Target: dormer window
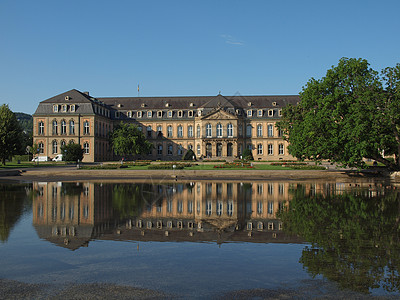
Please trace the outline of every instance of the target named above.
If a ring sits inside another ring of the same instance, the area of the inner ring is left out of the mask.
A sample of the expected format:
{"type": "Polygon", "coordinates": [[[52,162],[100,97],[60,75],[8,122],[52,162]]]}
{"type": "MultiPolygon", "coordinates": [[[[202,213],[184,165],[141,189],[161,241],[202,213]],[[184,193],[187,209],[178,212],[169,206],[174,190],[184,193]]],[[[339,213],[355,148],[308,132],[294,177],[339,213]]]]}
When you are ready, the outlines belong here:
{"type": "Polygon", "coordinates": [[[248,106],[251,107],[252,106],[252,102],[248,102],[248,106]]]}
{"type": "Polygon", "coordinates": [[[127,113],[127,117],[130,118],[132,118],[132,114],[133,116],[132,111],[128,111],[127,113]]]}
{"type": "Polygon", "coordinates": [[[158,118],[162,118],[163,114],[163,112],[161,111],[157,111],[157,116],[158,118]]]}
{"type": "Polygon", "coordinates": [[[67,112],[67,105],[62,105],[62,112],[67,112]]]}
{"type": "Polygon", "coordinates": [[[70,112],[75,112],[75,105],[73,104],[71,105],[70,106],[70,112]]]}
{"type": "Polygon", "coordinates": [[[65,96],[65,100],[68,101],[70,100],[70,97],[69,96],[65,96]]]}
{"type": "Polygon", "coordinates": [[[247,115],[248,117],[252,117],[252,110],[248,110],[247,113],[247,115]]]}
{"type": "Polygon", "coordinates": [[[115,118],[119,118],[120,116],[120,112],[119,111],[115,111],[115,118]]]}
{"type": "Polygon", "coordinates": [[[57,106],[59,105],[53,105],[53,112],[58,112],[59,107],[57,106]]]}
{"type": "Polygon", "coordinates": [[[193,107],[194,105],[194,103],[190,103],[190,107],[193,107]]]}
{"type": "Polygon", "coordinates": [[[171,104],[167,103],[166,102],[165,107],[170,107],[170,105],[171,104]]]}
{"type": "Polygon", "coordinates": [[[280,110],[282,109],[278,110],[278,116],[280,116],[281,118],[282,114],[282,110],[280,110]]]}
{"type": "Polygon", "coordinates": [[[141,105],[142,109],[144,107],[146,107],[146,105],[147,104],[143,103],[141,105]]]}
{"type": "Polygon", "coordinates": [[[117,104],[117,107],[120,108],[122,107],[122,104],[117,104]]]}
{"type": "Polygon", "coordinates": [[[258,117],[262,117],[263,115],[263,110],[261,109],[259,109],[257,113],[258,117]]]}
{"type": "Polygon", "coordinates": [[[274,106],[277,106],[277,102],[272,102],[273,107],[274,106]]]}
{"type": "Polygon", "coordinates": [[[191,110],[189,111],[188,112],[188,117],[193,117],[193,111],[191,110]]]}
{"type": "Polygon", "coordinates": [[[168,111],[168,116],[170,119],[173,115],[173,112],[172,111],[168,111]]]}
{"type": "Polygon", "coordinates": [[[152,118],[152,111],[147,111],[147,116],[148,118],[152,118]]]}
{"type": "Polygon", "coordinates": [[[138,111],[137,114],[137,116],[138,118],[142,118],[142,111],[138,111]]]}
{"type": "Polygon", "coordinates": [[[202,111],[200,110],[197,112],[198,116],[201,116],[202,115],[202,111]]]}
{"type": "Polygon", "coordinates": [[[271,109],[269,110],[268,111],[268,116],[271,117],[274,115],[274,111],[271,109]]]}
{"type": "Polygon", "coordinates": [[[180,119],[183,115],[183,111],[179,110],[181,111],[178,111],[178,116],[180,119]]]}

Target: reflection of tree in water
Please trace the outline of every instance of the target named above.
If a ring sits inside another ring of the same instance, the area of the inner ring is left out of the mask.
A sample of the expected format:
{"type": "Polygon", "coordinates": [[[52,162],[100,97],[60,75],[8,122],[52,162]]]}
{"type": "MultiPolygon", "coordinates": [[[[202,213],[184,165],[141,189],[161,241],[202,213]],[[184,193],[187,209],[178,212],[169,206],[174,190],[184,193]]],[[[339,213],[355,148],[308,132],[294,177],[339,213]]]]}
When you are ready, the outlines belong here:
{"type": "Polygon", "coordinates": [[[24,205],[24,201],[26,200],[27,196],[25,189],[26,185],[20,185],[0,184],[0,241],[5,242],[7,241],[11,230],[19,220],[27,206],[24,205]]]}
{"type": "Polygon", "coordinates": [[[400,245],[399,241],[400,223],[400,193],[387,190],[372,197],[368,192],[360,189],[352,191],[346,194],[326,196],[319,194],[307,197],[303,188],[296,190],[287,210],[281,214],[281,218],[284,224],[285,231],[301,236],[312,244],[304,248],[300,261],[310,274],[314,276],[321,274],[327,278],[336,282],[342,287],[365,293],[372,289],[381,287],[390,292],[400,292],[400,245]]]}

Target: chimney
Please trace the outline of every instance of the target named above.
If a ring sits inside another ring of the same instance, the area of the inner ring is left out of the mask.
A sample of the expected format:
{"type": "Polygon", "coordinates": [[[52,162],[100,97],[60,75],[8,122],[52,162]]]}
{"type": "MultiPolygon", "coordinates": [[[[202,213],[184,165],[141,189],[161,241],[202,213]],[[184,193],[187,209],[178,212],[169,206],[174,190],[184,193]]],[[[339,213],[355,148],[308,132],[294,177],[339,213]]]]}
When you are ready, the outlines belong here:
{"type": "Polygon", "coordinates": [[[88,91],[86,91],[84,92],[82,93],[86,95],[89,96],[89,92],[88,91]]]}

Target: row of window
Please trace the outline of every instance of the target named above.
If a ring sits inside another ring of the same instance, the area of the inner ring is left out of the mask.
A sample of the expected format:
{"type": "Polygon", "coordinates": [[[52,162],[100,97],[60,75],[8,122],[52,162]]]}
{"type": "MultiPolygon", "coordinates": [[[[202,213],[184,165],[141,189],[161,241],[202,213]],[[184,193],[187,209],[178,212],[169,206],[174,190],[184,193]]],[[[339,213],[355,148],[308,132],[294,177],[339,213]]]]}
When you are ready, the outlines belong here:
{"type": "MultiPolygon", "coordinates": [[[[60,148],[66,145],[66,141],[62,140],[60,146],[59,144],[55,139],[52,143],[52,154],[58,154],[59,152],[59,145],[60,147],[60,148]]],[[[90,146],[88,142],[86,142],[83,144],[84,154],[89,154],[90,152],[90,146]]],[[[44,144],[43,142],[39,142],[38,145],[38,153],[40,154],[44,154],[44,144]]],[[[71,140],[69,143],[73,143],[75,142],[71,140]]]]}
{"type": "MultiPolygon", "coordinates": [[[[166,112],[164,111],[157,111],[156,114],[152,111],[136,111],[136,118],[145,118],[143,117],[152,118],[155,116],[158,118],[162,118],[166,115],[169,119],[175,116],[179,118],[182,118],[187,115],[187,117],[191,118],[195,116],[195,112],[193,110],[185,111],[181,110],[177,111],[170,110],[166,112]]],[[[266,111],[262,109],[257,110],[246,110],[247,117],[254,117],[252,116],[262,117],[266,114],[268,117],[272,117],[276,115],[276,110],[270,109],[266,111]]],[[[135,111],[127,111],[125,115],[129,118],[135,118],[135,111]]],[[[116,118],[120,118],[122,112],[116,111],[115,116],[116,118]]],[[[282,116],[281,110],[277,111],[279,117],[282,116]]],[[[201,116],[201,111],[198,111],[198,115],[201,116]]]]}
{"type": "MultiPolygon", "coordinates": [[[[76,125],[74,120],[70,120],[67,126],[67,120],[62,120],[60,126],[57,120],[53,120],[52,125],[52,135],[59,135],[57,134],[66,135],[67,133],[67,127],[69,130],[69,135],[75,135],[75,129],[76,125]]],[[[90,125],[89,121],[84,121],[83,126],[83,134],[85,135],[89,135],[90,133],[90,125]]],[[[40,135],[44,135],[45,133],[45,126],[43,121],[38,122],[38,134],[40,135]]]]}
{"type": "MultiPolygon", "coordinates": [[[[234,137],[234,127],[231,123],[227,125],[227,129],[224,135],[224,129],[222,124],[218,123],[216,127],[216,130],[213,135],[213,127],[209,122],[206,126],[206,137],[209,138],[215,137],[219,138],[226,137],[234,137]]],[[[182,125],[177,125],[177,138],[184,138],[184,130],[182,125]]],[[[270,124],[267,127],[267,137],[274,137],[274,125],[270,124]]],[[[187,138],[194,138],[193,126],[190,124],[187,128],[187,138]]],[[[257,137],[263,137],[263,125],[258,123],[256,134],[257,137]]],[[[250,124],[246,126],[246,136],[251,137],[253,133],[253,126],[250,124]]],[[[167,137],[172,139],[173,135],[173,126],[169,125],[167,128],[167,137]]],[[[146,127],[147,137],[151,139],[153,129],[151,125],[146,127]]],[[[157,137],[163,136],[163,128],[160,124],[157,127],[157,137]]],[[[196,137],[201,139],[201,126],[197,124],[196,137]]],[[[242,126],[239,126],[238,129],[239,136],[242,136],[243,134],[242,126]]],[[[278,136],[281,137],[282,136],[282,132],[278,130],[278,136]]],[[[138,126],[139,130],[142,131],[142,127],[138,126]]]]}
{"type": "Polygon", "coordinates": [[[54,104],[53,107],[53,112],[57,113],[60,112],[74,112],[76,111],[76,107],[75,104],[71,104],[71,105],[64,104],[60,106],[61,105],[54,104]]]}

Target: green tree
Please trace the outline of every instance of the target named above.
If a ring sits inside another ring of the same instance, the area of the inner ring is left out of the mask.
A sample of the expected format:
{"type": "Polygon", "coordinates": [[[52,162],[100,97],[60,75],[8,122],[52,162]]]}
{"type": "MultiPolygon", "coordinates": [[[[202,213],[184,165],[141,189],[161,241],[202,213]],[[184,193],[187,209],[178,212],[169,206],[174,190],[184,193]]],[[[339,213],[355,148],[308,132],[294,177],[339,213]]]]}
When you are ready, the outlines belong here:
{"type": "Polygon", "coordinates": [[[254,160],[254,158],[251,150],[247,148],[243,151],[243,159],[246,160],[254,160]]]}
{"type": "Polygon", "coordinates": [[[61,147],[61,152],[63,155],[63,161],[68,161],[75,162],[82,161],[83,159],[84,154],[84,150],[80,144],[70,143],[61,147]]]}
{"type": "Polygon", "coordinates": [[[114,130],[110,135],[110,143],[115,154],[120,156],[135,155],[143,154],[148,153],[152,149],[153,145],[147,141],[143,133],[138,128],[138,127],[132,124],[127,124],[121,122],[114,130]]]}
{"type": "Polygon", "coordinates": [[[7,159],[11,158],[13,155],[18,154],[22,147],[23,137],[22,139],[23,132],[14,113],[9,109],[8,105],[4,104],[0,106],[0,158],[4,166],[7,159]]]}
{"type": "Polygon", "coordinates": [[[381,78],[378,72],[374,71],[365,59],[342,58],[337,65],[328,70],[325,77],[319,80],[310,79],[300,94],[301,100],[299,104],[295,106],[289,105],[282,110],[283,118],[276,126],[284,132],[284,138],[289,141],[288,151],[294,156],[302,160],[307,159],[318,161],[328,159],[346,166],[362,168],[366,166],[362,158],[369,158],[380,162],[392,169],[400,169],[400,141],[399,137],[400,127],[399,91],[399,67],[385,69],[381,78]],[[396,155],[395,163],[382,155],[396,155]],[[382,87],[385,82],[387,87],[382,87]]]}
{"type": "Polygon", "coordinates": [[[183,155],[182,160],[186,160],[188,161],[195,160],[196,158],[195,154],[192,149],[190,149],[183,155]]]}

